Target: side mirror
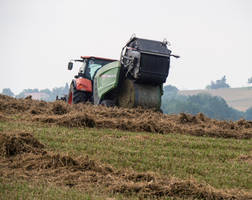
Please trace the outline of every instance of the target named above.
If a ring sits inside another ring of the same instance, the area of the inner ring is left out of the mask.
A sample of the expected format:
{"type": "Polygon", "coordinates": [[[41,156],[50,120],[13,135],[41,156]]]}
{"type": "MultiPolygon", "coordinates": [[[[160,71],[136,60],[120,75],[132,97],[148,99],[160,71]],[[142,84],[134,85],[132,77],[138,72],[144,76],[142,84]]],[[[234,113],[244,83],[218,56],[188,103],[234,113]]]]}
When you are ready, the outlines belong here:
{"type": "Polygon", "coordinates": [[[68,65],[68,70],[72,70],[73,66],[73,62],[69,62],[68,65]]]}
{"type": "Polygon", "coordinates": [[[170,56],[172,56],[176,58],[180,58],[180,56],[171,54],[170,56]]]}

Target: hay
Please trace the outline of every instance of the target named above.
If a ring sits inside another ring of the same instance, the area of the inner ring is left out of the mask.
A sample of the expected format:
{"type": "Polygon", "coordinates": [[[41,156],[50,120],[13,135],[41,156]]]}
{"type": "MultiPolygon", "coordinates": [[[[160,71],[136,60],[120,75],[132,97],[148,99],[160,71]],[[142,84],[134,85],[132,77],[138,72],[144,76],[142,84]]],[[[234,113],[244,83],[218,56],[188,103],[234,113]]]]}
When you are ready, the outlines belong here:
{"type": "Polygon", "coordinates": [[[228,121],[220,121],[208,118],[204,114],[200,113],[196,115],[192,115],[184,113],[177,115],[168,115],[150,110],[139,108],[134,109],[98,106],[94,106],[90,104],[79,104],[70,106],[64,102],[59,102],[59,101],[48,103],[41,101],[18,99],[11,98],[1,95],[0,98],[0,111],[3,117],[0,116],[3,120],[8,119],[8,116],[14,114],[22,114],[21,119],[31,121],[39,121],[45,123],[50,123],[70,127],[87,127],[108,128],[139,132],[143,131],[147,132],[167,134],[175,133],[188,134],[196,136],[202,136],[228,138],[244,139],[248,139],[252,138],[252,121],[247,121],[243,119],[236,122],[228,121]]]}
{"type": "Polygon", "coordinates": [[[21,178],[30,181],[42,181],[61,186],[75,187],[84,190],[88,187],[94,187],[99,188],[101,192],[118,193],[128,196],[137,196],[140,198],[151,198],[170,197],[187,199],[226,200],[243,200],[252,198],[252,194],[241,191],[222,190],[218,190],[206,184],[200,184],[193,180],[183,180],[172,178],[168,178],[160,176],[154,173],[145,172],[139,173],[131,171],[117,171],[108,166],[103,165],[96,161],[92,160],[87,157],[80,157],[75,159],[68,155],[55,154],[51,152],[43,151],[44,145],[40,143],[29,133],[2,133],[0,139],[0,145],[6,147],[1,149],[0,164],[0,174],[2,178],[21,178]]]}
{"type": "Polygon", "coordinates": [[[44,145],[42,144],[37,140],[29,133],[23,132],[19,132],[21,133],[15,133],[1,134],[0,137],[0,156],[8,157],[18,155],[16,154],[28,153],[26,152],[38,153],[45,152],[42,150],[44,147],[44,145]]]}

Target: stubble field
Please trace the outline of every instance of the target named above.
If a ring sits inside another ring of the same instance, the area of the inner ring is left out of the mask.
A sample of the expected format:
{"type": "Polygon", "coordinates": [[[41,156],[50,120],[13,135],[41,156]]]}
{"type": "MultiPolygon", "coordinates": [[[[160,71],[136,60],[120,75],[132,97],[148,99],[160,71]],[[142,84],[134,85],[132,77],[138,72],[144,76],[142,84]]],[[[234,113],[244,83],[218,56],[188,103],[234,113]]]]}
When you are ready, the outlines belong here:
{"type": "Polygon", "coordinates": [[[15,99],[0,95],[0,198],[5,199],[158,199],[252,199],[252,141],[252,122],[243,120],[233,122],[212,120],[201,114],[194,116],[182,113],[178,115],[166,115],[149,110],[137,109],[109,108],[84,104],[70,106],[62,102],[47,103],[42,101],[34,101],[30,99],[15,99]]]}

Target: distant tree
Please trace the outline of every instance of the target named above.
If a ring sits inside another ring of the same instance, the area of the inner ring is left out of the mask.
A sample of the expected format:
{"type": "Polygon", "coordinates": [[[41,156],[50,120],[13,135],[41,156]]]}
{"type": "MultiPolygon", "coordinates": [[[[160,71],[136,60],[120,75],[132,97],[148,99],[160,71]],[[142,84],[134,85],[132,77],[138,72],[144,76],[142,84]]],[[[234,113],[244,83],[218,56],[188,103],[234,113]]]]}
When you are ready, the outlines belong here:
{"type": "MultiPolygon", "coordinates": [[[[240,112],[228,106],[228,105],[224,99],[220,97],[216,96],[212,96],[208,94],[197,94],[199,95],[194,95],[189,97],[188,100],[189,105],[196,107],[201,112],[205,114],[209,117],[221,120],[236,120],[240,119],[244,115],[240,112]]],[[[190,112],[188,113],[195,114],[199,112],[193,112],[189,110],[190,112]]]]}
{"type": "Polygon", "coordinates": [[[167,92],[172,92],[176,93],[180,90],[177,89],[177,87],[171,85],[168,85],[164,86],[164,91],[167,92]]]}
{"type": "Polygon", "coordinates": [[[36,93],[43,93],[47,95],[42,95],[41,100],[50,101],[55,101],[57,95],[58,96],[60,97],[66,95],[64,94],[68,94],[69,88],[68,82],[67,84],[66,82],[65,86],[60,87],[56,87],[51,90],[49,89],[44,89],[40,90],[36,88],[34,89],[25,89],[20,93],[17,96],[16,94],[16,98],[22,98],[26,97],[29,92],[29,94],[36,93]]]}
{"type": "Polygon", "coordinates": [[[211,80],[211,84],[206,86],[207,89],[213,89],[226,88],[230,88],[229,84],[226,83],[226,76],[224,76],[219,80],[214,81],[216,82],[212,81],[211,80]]]}
{"type": "Polygon", "coordinates": [[[245,118],[248,120],[252,120],[252,107],[250,107],[250,108],[246,110],[245,114],[245,118]]]}
{"type": "Polygon", "coordinates": [[[64,93],[67,94],[68,94],[69,90],[69,84],[67,83],[65,84],[64,93]]]}
{"type": "Polygon", "coordinates": [[[172,97],[176,95],[177,95],[178,91],[179,91],[176,87],[171,85],[166,85],[168,86],[164,86],[163,91],[164,91],[164,95],[167,96],[172,97]]]}
{"type": "Polygon", "coordinates": [[[252,82],[252,77],[248,79],[248,83],[251,84],[252,82]]]}
{"type": "Polygon", "coordinates": [[[57,95],[61,96],[62,95],[68,94],[69,88],[69,86],[67,82],[64,87],[56,87],[52,89],[53,96],[54,94],[56,98],[57,95]]]}
{"type": "Polygon", "coordinates": [[[38,92],[44,93],[50,95],[51,93],[52,92],[48,89],[43,89],[38,92]]]}
{"type": "Polygon", "coordinates": [[[221,120],[237,120],[243,117],[244,117],[244,113],[243,113],[228,106],[226,102],[223,98],[215,96],[212,96],[208,94],[199,94],[195,95],[189,96],[188,97],[181,95],[177,95],[169,99],[166,95],[162,100],[162,105],[161,109],[162,109],[164,113],[166,113],[170,114],[175,113],[175,114],[183,112],[192,114],[196,114],[200,112],[211,118],[213,118],[221,120]]]}
{"type": "Polygon", "coordinates": [[[27,88],[29,89],[25,89],[17,95],[16,94],[16,98],[24,98],[28,95],[26,94],[37,93],[40,91],[37,89],[33,89],[27,88]]]}
{"type": "Polygon", "coordinates": [[[2,90],[2,94],[13,97],[14,95],[14,93],[12,92],[10,88],[5,88],[2,90]]]}
{"type": "Polygon", "coordinates": [[[35,88],[33,89],[27,88],[29,89],[25,89],[21,92],[28,93],[35,93],[39,92],[39,89],[35,88]]]}

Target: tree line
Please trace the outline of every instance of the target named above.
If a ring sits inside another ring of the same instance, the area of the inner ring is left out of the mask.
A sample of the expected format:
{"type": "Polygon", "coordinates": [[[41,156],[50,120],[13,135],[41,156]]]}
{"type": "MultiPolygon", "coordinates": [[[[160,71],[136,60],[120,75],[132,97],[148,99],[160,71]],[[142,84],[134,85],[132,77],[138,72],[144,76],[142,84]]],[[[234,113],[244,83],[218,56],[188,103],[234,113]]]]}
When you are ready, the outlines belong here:
{"type": "Polygon", "coordinates": [[[177,114],[182,112],[189,113],[194,115],[200,112],[204,114],[210,118],[221,120],[238,120],[242,118],[249,120],[252,120],[252,107],[245,112],[239,111],[229,106],[223,98],[216,96],[212,96],[209,94],[203,94],[205,93],[190,96],[180,95],[178,92],[180,91],[174,86],[169,85],[164,87],[164,94],[162,97],[162,104],[161,108],[165,114],[177,114]]]}
{"type": "Polygon", "coordinates": [[[10,88],[5,88],[2,90],[2,94],[10,96],[17,98],[24,98],[29,95],[37,95],[37,97],[39,100],[50,101],[55,101],[56,97],[57,96],[61,97],[67,94],[68,94],[69,90],[69,86],[67,82],[65,85],[66,86],[58,87],[54,87],[54,88],[50,90],[51,89],[40,89],[42,90],[36,89],[24,89],[23,91],[16,95],[12,92],[10,88]]]}
{"type": "MultiPolygon", "coordinates": [[[[189,96],[179,95],[178,92],[179,90],[174,86],[169,85],[164,87],[164,94],[162,97],[162,104],[161,108],[164,113],[170,114],[174,113],[177,114],[183,112],[192,114],[196,114],[200,112],[211,118],[222,120],[238,120],[244,118],[248,120],[252,120],[252,106],[244,112],[235,109],[229,106],[223,98],[215,96],[211,96],[210,94],[200,94],[189,96]]],[[[207,85],[206,89],[230,88],[230,86],[227,82],[226,76],[224,76],[220,79],[215,81],[211,81],[211,84],[207,85]]],[[[248,83],[252,85],[252,77],[248,79],[248,83]]]]}

